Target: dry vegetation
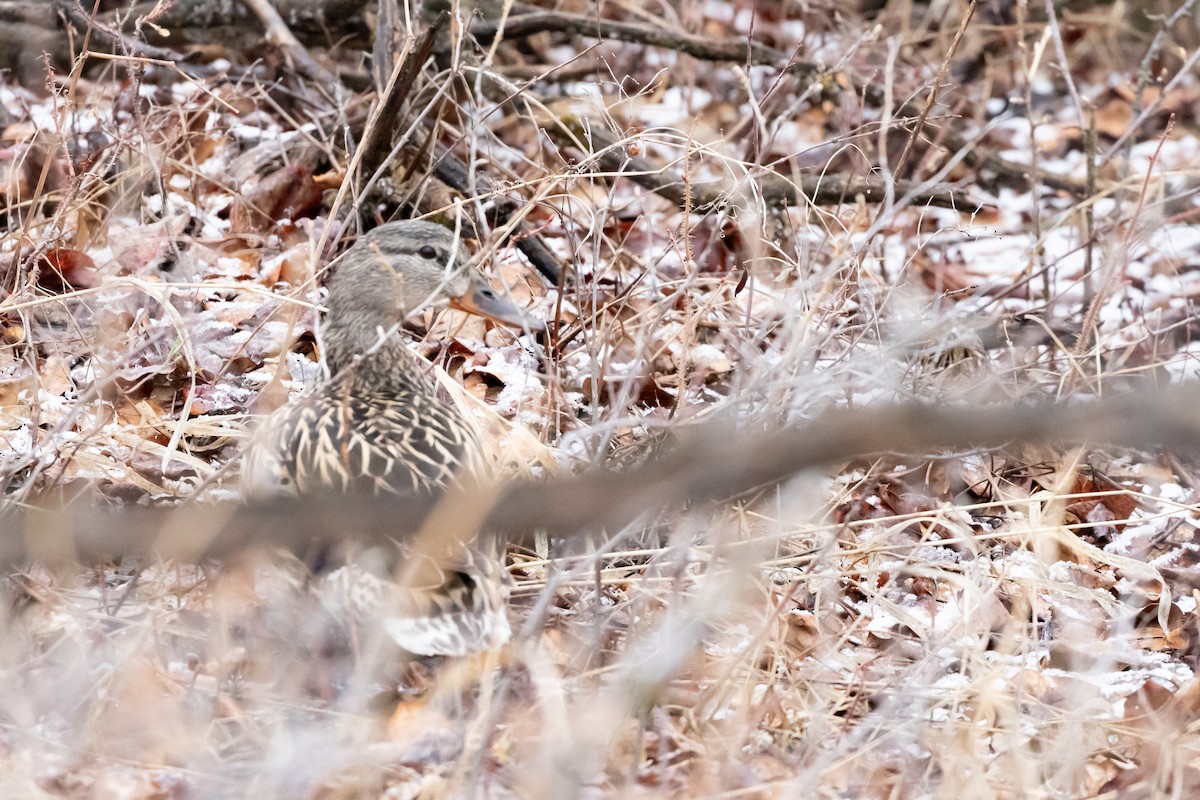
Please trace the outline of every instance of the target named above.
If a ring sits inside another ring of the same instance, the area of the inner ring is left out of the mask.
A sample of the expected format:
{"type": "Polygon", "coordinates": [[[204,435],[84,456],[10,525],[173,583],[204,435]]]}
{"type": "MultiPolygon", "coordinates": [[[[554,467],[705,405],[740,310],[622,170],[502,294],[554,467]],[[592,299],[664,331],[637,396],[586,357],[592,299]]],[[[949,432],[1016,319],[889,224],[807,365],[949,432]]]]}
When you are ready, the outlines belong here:
{"type": "Polygon", "coordinates": [[[4,536],[48,557],[10,564],[0,641],[0,798],[815,797],[1190,797],[1200,790],[1196,615],[1198,498],[1186,414],[1176,448],[1140,443],[1110,416],[1080,444],[1046,438],[1030,411],[1028,441],[985,449],[1014,430],[991,427],[1014,402],[1057,403],[1139,393],[1138,413],[1167,415],[1157,390],[1193,379],[1200,240],[1196,2],[1009,4],[721,0],[599,4],[578,0],[454,10],[449,21],[398,0],[144,3],[0,2],[9,72],[0,82],[0,478],[7,508],[4,536]],[[424,315],[410,335],[495,434],[496,456],[518,480],[610,468],[632,475],[611,503],[638,506],[617,525],[565,489],[536,495],[554,536],[529,531],[510,547],[515,642],[471,664],[404,665],[369,631],[330,631],[294,566],[270,547],[218,561],[127,556],[73,567],[61,535],[121,525],[122,508],[234,508],[239,448],[257,419],[316,378],[323,268],[366,225],[418,214],[461,226],[489,253],[490,274],[551,328],[539,337],[448,310],[424,315]],[[845,413],[811,470],[750,470],[767,442],[834,409],[845,413]],[[680,490],[653,468],[699,428],[709,445],[677,468],[680,490]],[[870,410],[893,403],[928,404],[918,432],[870,410]],[[27,508],[66,506],[74,516],[28,517],[27,508]],[[939,428],[938,409],[955,412],[956,433],[939,428]]]}

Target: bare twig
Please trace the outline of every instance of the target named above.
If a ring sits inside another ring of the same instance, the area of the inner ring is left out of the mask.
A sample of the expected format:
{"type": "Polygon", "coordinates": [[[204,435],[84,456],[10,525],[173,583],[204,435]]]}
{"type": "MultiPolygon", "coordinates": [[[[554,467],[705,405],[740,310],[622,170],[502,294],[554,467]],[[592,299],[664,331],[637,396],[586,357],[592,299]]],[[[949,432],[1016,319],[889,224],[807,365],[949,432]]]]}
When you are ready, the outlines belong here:
{"type": "Polygon", "coordinates": [[[1046,13],[1048,26],[1055,48],[1056,54],[1060,64],[1060,74],[1066,86],[1076,112],[1078,123],[1082,130],[1086,125],[1083,103],[1072,76],[1070,66],[1057,17],[1057,11],[1052,0],[1044,0],[1044,8],[1046,13]]]}
{"type": "MultiPolygon", "coordinates": [[[[1133,238],[1139,228],[1137,223],[1145,206],[1146,197],[1156,164],[1160,156],[1163,145],[1169,138],[1174,125],[1173,114],[1159,138],[1158,146],[1149,161],[1136,208],[1126,231],[1119,258],[1114,258],[1107,267],[1105,280],[1095,295],[1091,298],[1084,317],[1080,336],[1071,354],[1072,363],[1080,365],[1084,354],[1091,345],[1101,308],[1126,271],[1129,261],[1133,238]]],[[[1075,385],[1079,372],[1079,368],[1068,371],[1064,381],[1064,392],[1069,393],[1075,385]]]]}
{"type": "Polygon", "coordinates": [[[1200,48],[1196,48],[1189,55],[1187,59],[1178,71],[1166,85],[1159,89],[1153,101],[1130,122],[1125,131],[1117,140],[1110,145],[1101,158],[1102,163],[1106,162],[1122,147],[1126,145],[1127,141],[1139,131],[1144,123],[1156,112],[1167,99],[1172,97],[1177,86],[1183,81],[1193,75],[1197,64],[1200,60],[1200,48]]]}
{"type": "Polygon", "coordinates": [[[920,138],[928,119],[930,113],[939,95],[939,90],[951,60],[957,51],[967,27],[975,12],[977,0],[972,0],[943,59],[928,96],[915,125],[908,138],[893,171],[896,176],[903,176],[915,142],[920,138]]]}
{"type": "MultiPolygon", "coordinates": [[[[1132,146],[1133,142],[1127,141],[1138,131],[1145,120],[1170,93],[1168,89],[1159,90],[1155,99],[1147,108],[1142,106],[1146,89],[1151,83],[1160,84],[1160,76],[1155,74],[1154,64],[1158,60],[1172,30],[1181,20],[1192,14],[1198,0],[1185,0],[1168,18],[1159,18],[1160,24],[1145,52],[1136,72],[1137,82],[1133,109],[1136,113],[1134,121],[1127,126],[1126,130],[1107,151],[1104,156],[1105,162],[1122,147],[1132,146]]],[[[1191,56],[1172,82],[1192,72],[1190,68],[1200,50],[1194,48],[1191,56]]]]}

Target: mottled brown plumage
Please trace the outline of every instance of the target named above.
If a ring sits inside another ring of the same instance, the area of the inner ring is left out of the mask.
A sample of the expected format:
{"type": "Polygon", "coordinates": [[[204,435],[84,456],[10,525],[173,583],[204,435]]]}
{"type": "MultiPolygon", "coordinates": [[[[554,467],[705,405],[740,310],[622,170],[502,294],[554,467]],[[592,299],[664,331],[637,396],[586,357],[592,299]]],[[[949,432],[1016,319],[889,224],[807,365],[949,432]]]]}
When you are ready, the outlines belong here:
{"type": "MultiPolygon", "coordinates": [[[[405,317],[418,307],[443,297],[466,298],[466,307],[506,320],[524,321],[515,307],[496,296],[464,259],[451,231],[431,222],[404,221],[385,224],[368,233],[346,252],[329,282],[329,310],[321,331],[329,377],[317,388],[272,414],[259,430],[246,458],[245,481],[249,495],[338,493],[357,494],[436,492],[488,474],[477,432],[470,420],[439,396],[428,365],[408,349],[398,329],[405,317]]],[[[397,574],[385,582],[354,566],[337,570],[326,578],[323,595],[351,617],[376,616],[401,647],[415,655],[460,655],[500,644],[509,637],[501,559],[496,549],[427,540],[416,546],[408,531],[396,531],[401,553],[397,574]]]]}

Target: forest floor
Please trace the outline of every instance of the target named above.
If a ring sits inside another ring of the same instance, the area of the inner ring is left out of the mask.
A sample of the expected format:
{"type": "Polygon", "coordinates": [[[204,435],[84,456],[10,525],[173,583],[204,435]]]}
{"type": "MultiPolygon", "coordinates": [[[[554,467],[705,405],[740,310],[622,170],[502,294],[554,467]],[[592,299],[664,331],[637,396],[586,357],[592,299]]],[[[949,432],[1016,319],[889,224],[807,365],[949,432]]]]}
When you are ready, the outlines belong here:
{"type": "MultiPolygon", "coordinates": [[[[1200,295],[1200,34],[1195,0],[1165,10],[1147,3],[1040,5],[894,2],[876,10],[829,2],[522,3],[424,33],[427,20],[391,1],[321,0],[311,6],[341,9],[318,26],[255,1],[252,15],[191,26],[161,10],[140,24],[104,1],[94,30],[29,20],[66,50],[0,76],[0,475],[9,510],[62,505],[113,510],[239,502],[238,457],[257,420],[317,380],[324,267],[363,230],[395,217],[430,216],[470,233],[491,277],[549,331],[522,331],[449,309],[426,311],[404,334],[451,381],[488,431],[508,477],[538,480],[604,466],[634,471],[701,427],[727,425],[730,464],[758,437],[896,403],[977,414],[981,442],[1001,410],[1131,395],[1155,415],[1160,389],[1195,380],[1200,364],[1194,296],[1200,295]]],[[[227,563],[135,558],[71,567],[61,560],[11,564],[0,634],[0,798],[746,797],[971,798],[1192,797],[1200,788],[1197,604],[1200,510],[1194,454],[1100,430],[1085,443],[1033,436],[998,447],[909,447],[939,434],[868,427],[845,459],[643,514],[629,524],[509,548],[514,642],[473,662],[400,667],[384,645],[314,629],[298,570],[268,551],[227,563]]]]}

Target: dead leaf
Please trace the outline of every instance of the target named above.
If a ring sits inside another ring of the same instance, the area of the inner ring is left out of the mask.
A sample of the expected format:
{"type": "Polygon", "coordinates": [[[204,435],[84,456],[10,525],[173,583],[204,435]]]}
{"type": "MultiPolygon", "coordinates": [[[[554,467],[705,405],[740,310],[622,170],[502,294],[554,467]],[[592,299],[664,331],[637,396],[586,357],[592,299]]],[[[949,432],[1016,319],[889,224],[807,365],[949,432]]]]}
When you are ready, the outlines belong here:
{"type": "Polygon", "coordinates": [[[93,288],[99,284],[100,279],[96,265],[89,255],[79,250],[64,248],[53,248],[44,253],[38,264],[38,286],[52,293],[58,294],[77,289],[93,288]]]}
{"type": "Polygon", "coordinates": [[[264,178],[251,189],[238,196],[234,203],[230,217],[233,232],[267,232],[282,220],[294,220],[310,216],[320,207],[324,190],[314,179],[312,166],[302,163],[285,166],[264,178]]]}

